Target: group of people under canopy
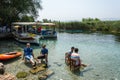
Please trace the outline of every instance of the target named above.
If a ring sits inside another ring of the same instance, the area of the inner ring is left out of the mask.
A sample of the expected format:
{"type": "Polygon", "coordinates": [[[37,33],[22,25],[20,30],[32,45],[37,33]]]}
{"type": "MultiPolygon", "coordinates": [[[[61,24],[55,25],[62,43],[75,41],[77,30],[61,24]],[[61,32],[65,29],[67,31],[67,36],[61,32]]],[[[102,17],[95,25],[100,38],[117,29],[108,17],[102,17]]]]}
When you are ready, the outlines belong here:
{"type": "Polygon", "coordinates": [[[14,28],[15,32],[17,29],[18,33],[26,32],[33,33],[41,33],[42,27],[42,26],[37,27],[35,26],[26,26],[28,27],[24,26],[15,26],[16,30],[14,28]]]}
{"type": "Polygon", "coordinates": [[[47,50],[46,45],[43,45],[41,51],[40,50],[40,54],[36,59],[34,56],[33,52],[33,48],[30,47],[30,43],[27,43],[25,48],[24,48],[23,61],[24,59],[26,63],[27,62],[29,61],[32,65],[34,69],[36,65],[36,61],[39,63],[41,63],[41,60],[38,59],[45,59],[46,65],[48,61],[48,48],[47,50]]]}

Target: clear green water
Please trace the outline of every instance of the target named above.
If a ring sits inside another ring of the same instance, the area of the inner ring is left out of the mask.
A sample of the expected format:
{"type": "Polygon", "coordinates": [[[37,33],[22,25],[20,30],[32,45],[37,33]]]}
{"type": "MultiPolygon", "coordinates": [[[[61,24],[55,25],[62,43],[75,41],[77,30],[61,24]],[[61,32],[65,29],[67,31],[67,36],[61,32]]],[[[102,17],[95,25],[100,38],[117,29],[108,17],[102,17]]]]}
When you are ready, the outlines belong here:
{"type": "MultiPolygon", "coordinates": [[[[62,33],[58,33],[58,39],[56,40],[41,40],[40,43],[42,44],[46,44],[48,49],[49,49],[49,69],[55,72],[56,73],[47,79],[48,80],[120,80],[120,42],[117,42],[116,40],[116,36],[112,35],[107,35],[95,33],[91,34],[84,34],[80,33],[76,34],[62,33]],[[71,47],[72,46],[79,48],[79,52],[83,63],[87,64],[91,64],[92,65],[87,67],[79,73],[72,73],[66,65],[64,59],[65,61],[64,56],[65,52],[69,51],[71,47]]],[[[30,66],[29,65],[25,65],[21,58],[17,58],[19,59],[12,60],[5,62],[4,63],[6,67],[6,72],[12,73],[12,74],[16,75],[16,73],[20,71],[24,71],[29,72],[30,68],[30,66]]],[[[14,41],[6,40],[7,41],[3,40],[5,41],[0,41],[0,53],[2,53],[8,51],[18,50],[22,50],[22,47],[25,47],[25,45],[19,44],[17,42],[17,45],[14,41]],[[4,47],[1,47],[2,46],[4,47]]],[[[35,56],[38,56],[41,48],[36,46],[30,46],[34,48],[34,52],[35,56]]],[[[30,74],[27,78],[29,80],[37,80],[37,75],[38,77],[39,73],[35,75],[30,74]]],[[[25,80],[23,79],[17,79],[20,80],[25,80]]]]}

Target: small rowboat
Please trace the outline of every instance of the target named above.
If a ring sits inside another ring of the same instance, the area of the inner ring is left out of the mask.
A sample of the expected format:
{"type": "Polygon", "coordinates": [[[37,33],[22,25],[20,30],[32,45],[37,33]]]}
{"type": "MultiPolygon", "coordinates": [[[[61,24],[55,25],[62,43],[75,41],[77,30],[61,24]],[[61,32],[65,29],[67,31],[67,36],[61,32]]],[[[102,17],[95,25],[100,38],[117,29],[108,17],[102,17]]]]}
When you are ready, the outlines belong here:
{"type": "Polygon", "coordinates": [[[0,54],[0,60],[5,60],[12,59],[18,57],[22,55],[22,52],[8,52],[10,53],[6,53],[0,54]]]}

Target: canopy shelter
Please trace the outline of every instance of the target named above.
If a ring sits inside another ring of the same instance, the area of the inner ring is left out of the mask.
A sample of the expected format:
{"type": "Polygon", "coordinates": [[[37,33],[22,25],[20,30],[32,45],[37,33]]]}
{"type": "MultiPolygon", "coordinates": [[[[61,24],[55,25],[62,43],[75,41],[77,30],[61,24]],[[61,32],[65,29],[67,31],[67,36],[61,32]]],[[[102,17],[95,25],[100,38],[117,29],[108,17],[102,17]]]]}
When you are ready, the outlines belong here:
{"type": "Polygon", "coordinates": [[[17,29],[18,32],[18,28],[21,28],[22,33],[23,32],[27,32],[29,27],[30,29],[31,27],[34,28],[39,28],[37,27],[42,26],[53,27],[53,30],[55,30],[55,24],[53,23],[48,23],[34,22],[13,22],[12,25],[12,29],[17,29]]]}
{"type": "Polygon", "coordinates": [[[47,23],[35,22],[13,22],[12,25],[33,25],[46,26],[55,26],[55,24],[53,23],[47,23]]]}

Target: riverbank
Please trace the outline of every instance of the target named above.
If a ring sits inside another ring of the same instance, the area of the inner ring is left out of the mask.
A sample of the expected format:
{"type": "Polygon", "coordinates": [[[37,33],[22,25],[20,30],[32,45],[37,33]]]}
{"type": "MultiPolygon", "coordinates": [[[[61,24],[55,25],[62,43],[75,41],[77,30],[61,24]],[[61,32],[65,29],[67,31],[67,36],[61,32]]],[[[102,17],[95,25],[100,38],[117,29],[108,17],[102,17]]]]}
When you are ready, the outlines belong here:
{"type": "Polygon", "coordinates": [[[119,24],[120,26],[120,20],[112,21],[102,21],[98,19],[93,19],[89,18],[87,19],[83,19],[82,21],[78,21],[64,22],[57,21],[55,22],[56,26],[56,28],[58,28],[60,30],[76,30],[77,31],[78,30],[82,32],[87,32],[85,31],[92,32],[97,32],[97,31],[101,32],[105,32],[115,34],[119,34],[120,33],[120,29],[119,24]]]}
{"type": "Polygon", "coordinates": [[[6,39],[13,38],[13,36],[11,32],[3,32],[5,33],[0,33],[0,39],[6,39]]]}

